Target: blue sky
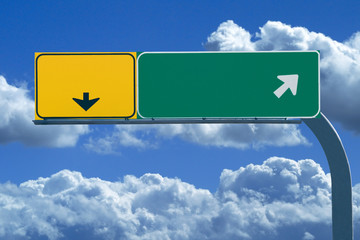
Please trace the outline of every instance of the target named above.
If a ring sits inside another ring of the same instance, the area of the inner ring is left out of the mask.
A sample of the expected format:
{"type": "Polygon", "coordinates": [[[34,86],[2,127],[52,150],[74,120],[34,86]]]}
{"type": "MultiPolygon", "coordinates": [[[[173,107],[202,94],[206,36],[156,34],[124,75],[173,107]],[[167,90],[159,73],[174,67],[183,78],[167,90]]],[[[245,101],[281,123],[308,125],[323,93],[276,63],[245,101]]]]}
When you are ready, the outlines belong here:
{"type": "Polygon", "coordinates": [[[333,124],[341,137],[349,159],[354,189],[355,222],[359,228],[360,210],[360,164],[357,160],[360,155],[360,100],[358,96],[360,89],[360,40],[359,17],[360,3],[356,1],[254,1],[4,1],[0,3],[0,199],[0,223],[6,224],[0,230],[0,237],[20,238],[71,239],[77,237],[112,239],[204,239],[204,235],[212,239],[262,239],[260,231],[276,239],[285,239],[294,231],[297,239],[327,239],[331,232],[329,212],[329,168],[320,144],[304,124],[297,125],[185,126],[34,126],[34,52],[97,52],[230,50],[245,51],[268,50],[321,50],[322,110],[333,124]],[[299,217],[295,212],[303,208],[313,217],[299,217]],[[62,217],[54,210],[59,202],[64,212],[62,217]],[[308,168],[313,177],[303,181],[308,168]],[[251,217],[261,213],[265,214],[263,218],[256,219],[251,217]],[[123,212],[121,204],[133,206],[123,212]],[[278,174],[278,165],[288,170],[278,174]],[[286,178],[288,172],[294,173],[295,178],[286,178]],[[38,206],[44,206],[48,213],[44,214],[38,206]],[[289,207],[288,213],[280,212],[285,206],[289,207]],[[88,204],[88,210],[81,209],[81,204],[88,204]],[[317,211],[324,213],[323,218],[316,216],[317,211]],[[110,219],[123,223],[121,228],[110,219]],[[287,225],[294,216],[298,221],[287,225]],[[36,224],[31,220],[30,215],[38,219],[36,224]],[[245,223],[253,224],[255,229],[250,229],[245,223]],[[269,177],[265,174],[271,170],[274,174],[269,177]],[[102,208],[104,202],[114,202],[102,208]],[[174,226],[167,225],[166,221],[174,222],[174,226]],[[239,231],[230,232],[225,226],[239,231]],[[274,189],[275,195],[265,189],[274,189]],[[313,205],[306,205],[314,199],[313,205]],[[299,191],[292,190],[298,185],[299,191]]]}

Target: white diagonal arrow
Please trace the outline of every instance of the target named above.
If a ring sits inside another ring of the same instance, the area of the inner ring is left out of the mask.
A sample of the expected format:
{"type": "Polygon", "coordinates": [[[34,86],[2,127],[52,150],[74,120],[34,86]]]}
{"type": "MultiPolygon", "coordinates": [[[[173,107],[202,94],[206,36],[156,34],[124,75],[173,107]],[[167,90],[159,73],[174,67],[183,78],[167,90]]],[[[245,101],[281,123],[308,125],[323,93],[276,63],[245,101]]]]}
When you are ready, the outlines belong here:
{"type": "Polygon", "coordinates": [[[298,79],[298,74],[293,74],[289,75],[278,75],[277,78],[285,83],[273,92],[279,98],[284,94],[287,89],[290,89],[293,95],[296,95],[297,91],[298,79]]]}

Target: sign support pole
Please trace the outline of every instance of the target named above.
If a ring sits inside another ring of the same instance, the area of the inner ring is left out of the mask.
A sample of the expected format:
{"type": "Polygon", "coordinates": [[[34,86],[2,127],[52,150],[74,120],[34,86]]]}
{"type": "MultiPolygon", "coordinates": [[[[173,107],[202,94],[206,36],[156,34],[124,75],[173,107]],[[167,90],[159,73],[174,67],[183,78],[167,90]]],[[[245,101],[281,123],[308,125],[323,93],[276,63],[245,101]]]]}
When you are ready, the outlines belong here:
{"type": "Polygon", "coordinates": [[[353,229],[352,206],[352,188],[350,168],[346,154],[340,138],[335,129],[327,118],[326,118],[322,112],[320,118],[306,119],[302,119],[315,135],[320,143],[325,153],[330,168],[332,196],[332,232],[333,240],[353,240],[353,229]]]}

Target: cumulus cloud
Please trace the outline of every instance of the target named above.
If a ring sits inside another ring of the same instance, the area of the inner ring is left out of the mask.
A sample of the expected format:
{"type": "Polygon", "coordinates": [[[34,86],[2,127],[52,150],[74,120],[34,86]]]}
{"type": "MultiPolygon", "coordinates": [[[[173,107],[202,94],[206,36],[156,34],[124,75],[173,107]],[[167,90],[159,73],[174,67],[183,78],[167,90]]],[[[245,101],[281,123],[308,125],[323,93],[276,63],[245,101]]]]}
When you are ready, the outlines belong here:
{"type": "Polygon", "coordinates": [[[293,146],[301,144],[305,145],[309,145],[308,141],[301,133],[299,129],[296,125],[272,125],[262,124],[258,125],[252,124],[196,124],[176,124],[174,125],[150,125],[116,126],[113,133],[104,137],[95,138],[91,138],[88,142],[84,144],[85,148],[103,154],[110,154],[119,153],[119,149],[123,146],[128,147],[135,147],[140,149],[155,148],[160,144],[161,140],[167,139],[178,138],[190,142],[205,146],[226,147],[241,149],[253,148],[257,149],[267,146],[293,146]]]}
{"type": "Polygon", "coordinates": [[[34,101],[29,98],[28,94],[28,90],[10,85],[3,76],[0,76],[0,108],[1,112],[0,117],[0,144],[4,144],[17,141],[21,142],[27,145],[36,146],[63,147],[74,146],[78,140],[79,136],[88,132],[88,126],[35,126],[32,121],[34,118],[34,101]]]}
{"type": "MultiPolygon", "coordinates": [[[[360,32],[354,33],[348,40],[341,42],[332,39],[324,34],[310,31],[304,27],[294,27],[281,22],[269,21],[259,28],[259,32],[253,34],[230,20],[220,24],[217,30],[209,35],[205,46],[208,50],[235,51],[308,50],[320,50],[321,84],[321,111],[330,119],[342,123],[344,127],[360,134],[360,99],[358,95],[360,87],[360,32]]],[[[292,146],[300,144],[308,144],[297,126],[271,125],[189,125],[179,126],[171,126],[143,128],[139,127],[129,129],[125,127],[117,128],[114,134],[107,136],[103,139],[94,139],[88,144],[101,146],[100,142],[106,142],[107,146],[111,146],[111,151],[99,150],[101,152],[111,152],[126,144],[121,140],[129,137],[132,146],[138,146],[142,148],[153,145],[140,137],[140,129],[146,129],[159,138],[168,137],[166,138],[178,137],[186,141],[208,146],[227,147],[242,149],[269,146],[292,146]]]]}
{"type": "MultiPolygon", "coordinates": [[[[18,186],[10,183],[0,184],[0,238],[9,239],[157,239],[275,239],[331,239],[331,197],[330,176],[324,172],[318,164],[309,159],[297,161],[273,156],[260,165],[250,164],[237,170],[224,170],[221,175],[218,189],[214,194],[205,189],[200,189],[179,179],[166,178],[158,174],[146,174],[138,178],[130,175],[124,177],[121,181],[113,182],[105,181],[98,178],[87,178],[78,172],[63,170],[49,177],[26,181],[18,186]]],[[[360,215],[360,185],[355,185],[354,190],[354,209],[355,237],[359,233],[360,215]]]]}
{"type": "Polygon", "coordinates": [[[304,27],[293,27],[282,22],[268,21],[265,25],[261,27],[259,32],[252,34],[232,21],[230,20],[220,24],[217,30],[209,36],[205,45],[208,50],[237,51],[256,51],[287,50],[320,50],[321,80],[321,102],[322,110],[329,118],[340,122],[347,128],[357,133],[360,133],[360,125],[358,124],[360,120],[360,99],[358,95],[360,87],[360,32],[354,33],[348,40],[341,42],[332,39],[324,34],[310,31],[304,27]]]}
{"type": "Polygon", "coordinates": [[[119,148],[124,147],[131,147],[139,149],[143,149],[156,148],[157,146],[156,140],[153,133],[156,128],[152,126],[126,125],[124,126],[115,126],[111,134],[107,134],[106,136],[95,137],[91,137],[84,145],[85,148],[90,151],[93,151],[100,154],[120,154],[119,148]]]}

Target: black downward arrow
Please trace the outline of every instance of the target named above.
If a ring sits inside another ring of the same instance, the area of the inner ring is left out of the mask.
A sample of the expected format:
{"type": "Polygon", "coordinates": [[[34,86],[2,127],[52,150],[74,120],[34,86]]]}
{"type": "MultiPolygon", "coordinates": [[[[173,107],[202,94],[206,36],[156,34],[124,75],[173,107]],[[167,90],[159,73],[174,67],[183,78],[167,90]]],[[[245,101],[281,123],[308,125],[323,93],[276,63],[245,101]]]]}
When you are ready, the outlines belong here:
{"type": "Polygon", "coordinates": [[[100,98],[97,98],[89,100],[89,94],[88,92],[84,92],[83,95],[83,99],[81,99],[73,98],[74,101],[78,104],[86,111],[94,105],[100,98]]]}

